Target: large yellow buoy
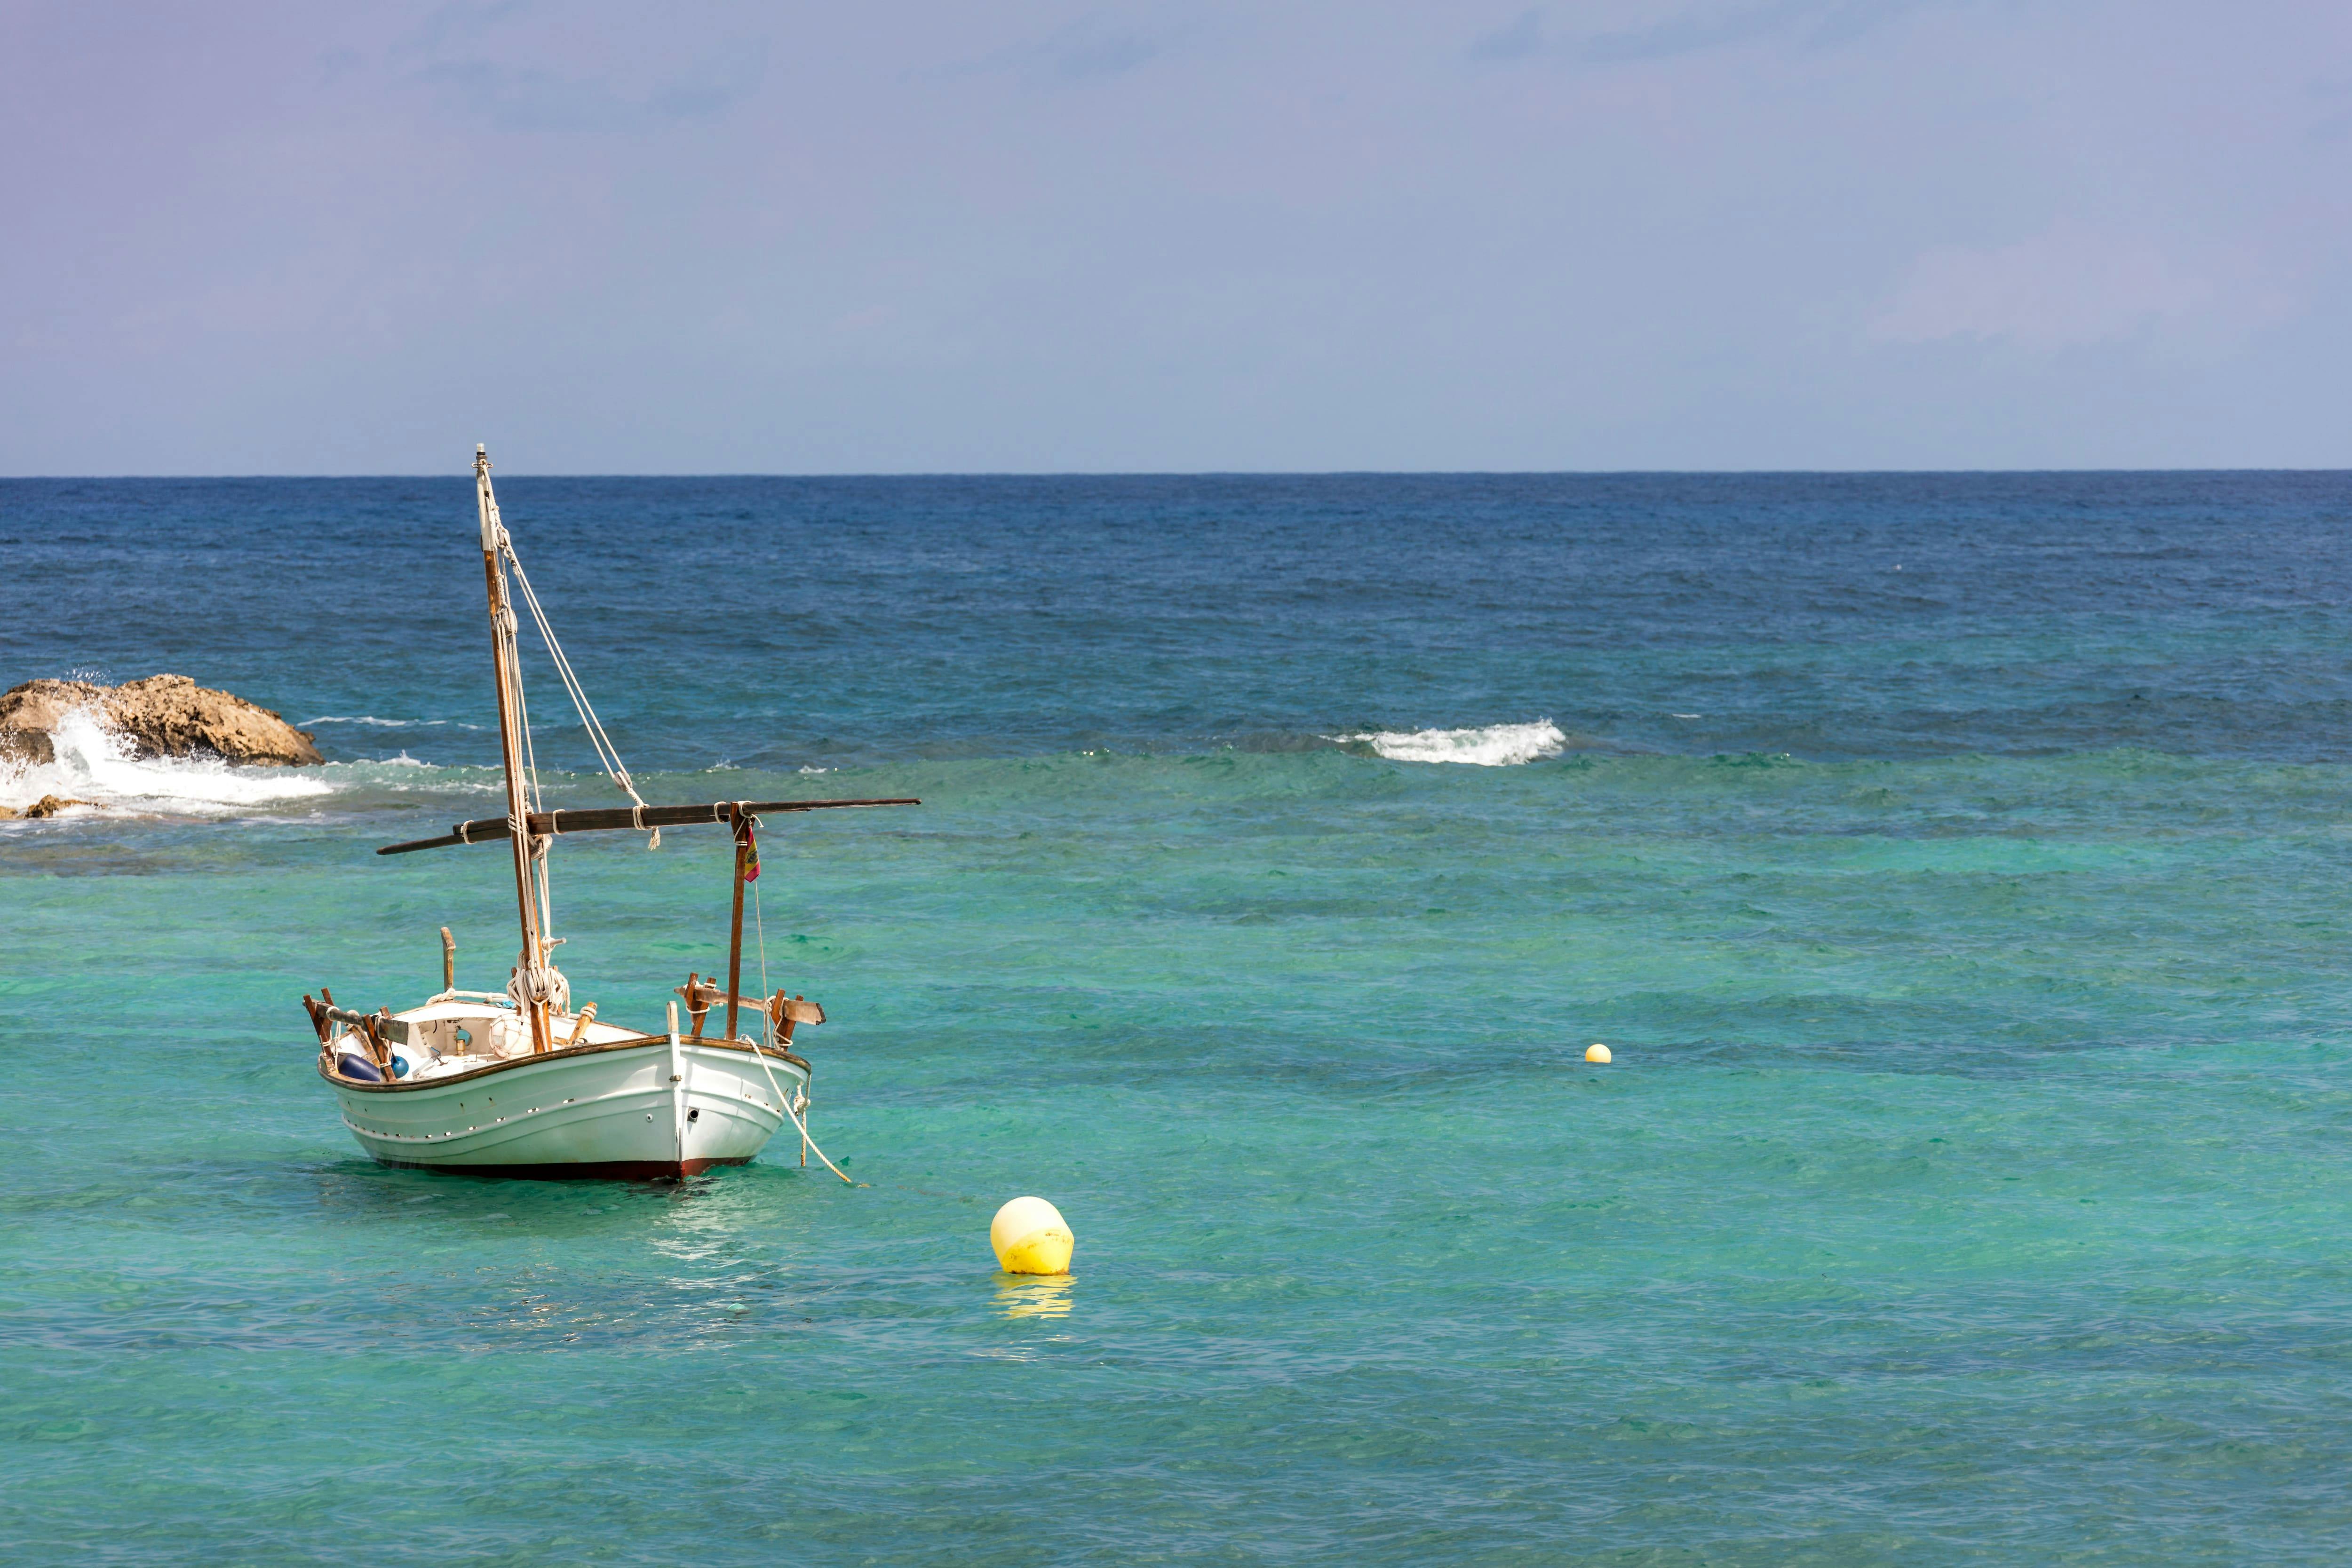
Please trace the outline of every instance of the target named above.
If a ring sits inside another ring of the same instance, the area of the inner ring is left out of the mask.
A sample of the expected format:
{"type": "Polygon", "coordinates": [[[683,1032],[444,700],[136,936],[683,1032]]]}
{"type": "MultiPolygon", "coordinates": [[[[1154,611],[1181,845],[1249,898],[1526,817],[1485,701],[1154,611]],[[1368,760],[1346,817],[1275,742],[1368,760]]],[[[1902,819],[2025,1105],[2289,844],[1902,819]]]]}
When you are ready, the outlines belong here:
{"type": "Polygon", "coordinates": [[[1024,1196],[1005,1203],[996,1214],[991,1227],[991,1245],[1003,1270],[1007,1273],[1051,1275],[1066,1274],[1074,1248],[1074,1236],[1056,1207],[1043,1198],[1024,1196]]]}
{"type": "Polygon", "coordinates": [[[1585,1053],[1585,1061],[1592,1063],[1605,1064],[1612,1061],[1612,1054],[1607,1045],[1596,1042],[1590,1047],[1585,1053]]]}

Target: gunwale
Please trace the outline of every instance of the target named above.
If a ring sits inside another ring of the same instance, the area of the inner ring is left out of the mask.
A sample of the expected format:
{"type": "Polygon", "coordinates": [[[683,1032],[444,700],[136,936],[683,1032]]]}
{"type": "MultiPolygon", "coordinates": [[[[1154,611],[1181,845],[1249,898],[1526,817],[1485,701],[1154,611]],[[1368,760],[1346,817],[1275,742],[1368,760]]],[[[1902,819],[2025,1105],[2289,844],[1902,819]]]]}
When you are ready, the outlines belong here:
{"type": "MultiPolygon", "coordinates": [[[[615,1040],[569,1047],[545,1052],[502,1059],[463,1072],[441,1075],[427,1080],[373,1082],[344,1078],[331,1071],[322,1055],[315,1068],[322,1079],[338,1088],[371,1093],[399,1093],[428,1090],[477,1080],[518,1068],[617,1051],[669,1045],[667,1034],[634,1036],[615,1040]]],[[[800,1069],[813,1082],[814,1065],[790,1051],[749,1041],[680,1036],[679,1044],[734,1051],[773,1058],[800,1069]]]]}

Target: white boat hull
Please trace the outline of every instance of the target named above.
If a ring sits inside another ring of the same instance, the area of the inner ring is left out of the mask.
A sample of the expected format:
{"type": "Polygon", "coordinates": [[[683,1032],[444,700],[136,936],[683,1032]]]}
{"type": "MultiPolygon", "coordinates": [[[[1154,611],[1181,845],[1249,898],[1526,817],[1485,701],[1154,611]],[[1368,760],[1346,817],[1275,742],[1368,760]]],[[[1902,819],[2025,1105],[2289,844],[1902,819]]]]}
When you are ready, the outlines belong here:
{"type": "Polygon", "coordinates": [[[535,1178],[676,1179],[752,1159],[788,1117],[779,1094],[803,1107],[809,1078],[804,1064],[781,1052],[713,1041],[637,1037],[628,1041],[509,1059],[454,1076],[417,1082],[357,1083],[321,1071],[337,1097],[345,1124],[366,1154],[386,1165],[535,1178]]]}

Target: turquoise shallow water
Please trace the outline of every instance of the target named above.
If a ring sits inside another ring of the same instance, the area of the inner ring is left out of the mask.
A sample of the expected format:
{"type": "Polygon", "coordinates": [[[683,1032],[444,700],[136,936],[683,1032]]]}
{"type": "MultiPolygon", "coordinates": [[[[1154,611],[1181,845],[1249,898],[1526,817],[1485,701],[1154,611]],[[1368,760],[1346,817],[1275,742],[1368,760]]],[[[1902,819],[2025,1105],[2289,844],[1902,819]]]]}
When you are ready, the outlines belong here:
{"type": "MultiPolygon", "coordinates": [[[[1177,650],[1153,680],[1239,714],[1229,727],[1166,717],[1153,743],[1066,744],[1146,729],[1108,666],[1165,630],[1036,635],[1027,708],[977,702],[940,665],[934,728],[909,735],[848,674],[816,695],[852,718],[829,740],[774,741],[752,716],[656,759],[647,797],[920,794],[919,812],[819,814],[771,825],[761,895],[770,977],[821,998],[814,1130],[864,1187],[797,1169],[790,1150],[681,1188],[478,1182],[375,1167],[358,1155],[311,1071],[301,991],[400,1002],[437,979],[439,924],[457,930],[462,983],[495,986],[509,938],[493,850],[378,860],[367,850],[490,809],[467,736],[329,742],[335,764],[295,782],[118,772],[104,811],[0,828],[0,1116],[13,1156],[0,1174],[0,1554],[23,1563],[2152,1563],[2339,1562],[2352,1547],[2347,1048],[2342,612],[2333,583],[2150,595],[2033,575],[2006,588],[2000,633],[1896,604],[1795,634],[1725,614],[1684,644],[1633,626],[1556,664],[1601,665],[1620,693],[1700,678],[1752,694],[1732,719],[1575,710],[1583,685],[1384,708],[1412,658],[1331,630],[1268,629],[1258,709],[1177,650]],[[1550,717],[1559,753],[1496,768],[1405,762],[1318,735],[1550,717]],[[1068,1281],[1010,1281],[987,1255],[989,1214],[1020,1191],[1052,1197],[1080,1236],[1068,1281]],[[1762,729],[1803,708],[1815,747],[1666,746],[1677,722],[1762,729]],[[698,744],[778,758],[712,772],[698,744]]],[[[610,1017],[652,1019],[667,987],[723,956],[724,843],[677,831],[662,849],[567,840],[557,881],[566,969],[610,1017]]],[[[2251,480],[2154,577],[2262,550],[2294,509],[2251,480]]],[[[1335,547],[1309,564],[1391,615],[1379,552],[1335,547]]],[[[284,653],[272,699],[289,707],[351,670],[315,649],[284,653]]],[[[1538,625],[1492,663],[1497,690],[1550,668],[1538,625]]],[[[459,720],[478,691],[417,681],[402,714],[459,720]]],[[[1735,526],[1711,547],[1761,580],[1778,559],[1735,526]]],[[[2063,489],[2014,526],[2072,528],[2063,489]]],[[[127,676],[204,648],[119,652],[127,676]]],[[[1200,655],[1247,665],[1246,625],[1200,655]]],[[[1428,624],[1477,610],[1452,587],[1428,624]]]]}

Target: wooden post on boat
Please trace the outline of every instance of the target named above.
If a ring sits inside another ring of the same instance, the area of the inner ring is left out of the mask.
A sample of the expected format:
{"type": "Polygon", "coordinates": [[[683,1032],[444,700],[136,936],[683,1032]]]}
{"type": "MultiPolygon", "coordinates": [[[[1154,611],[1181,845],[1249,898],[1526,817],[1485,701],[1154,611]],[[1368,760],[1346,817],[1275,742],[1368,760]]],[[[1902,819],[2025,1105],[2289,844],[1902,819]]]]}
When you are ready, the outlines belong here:
{"type": "Polygon", "coordinates": [[[726,1021],[723,1038],[731,1043],[737,1037],[740,997],[741,946],[746,864],[746,820],[740,801],[730,807],[730,822],[734,840],[732,907],[726,1021]]]}
{"type": "Polygon", "coordinates": [[[377,1013],[371,1016],[368,1031],[378,1053],[380,1065],[387,1083],[394,1080],[394,1056],[389,1039],[391,1020],[390,1009],[388,1005],[380,1007],[377,1013]]]}
{"type": "MultiPolygon", "coordinates": [[[[767,1002],[770,1044],[789,1051],[795,1020],[790,1009],[790,998],[786,988],[780,988],[767,1002]]],[[[800,1124],[801,1150],[800,1166],[807,1167],[808,1139],[803,1118],[795,1118],[800,1124]]],[[[787,1089],[781,1092],[789,1098],[792,1092],[787,1089]]]]}
{"type": "Polygon", "coordinates": [[[446,925],[440,928],[444,963],[444,991],[454,990],[455,942],[450,928],[446,925]]]}

